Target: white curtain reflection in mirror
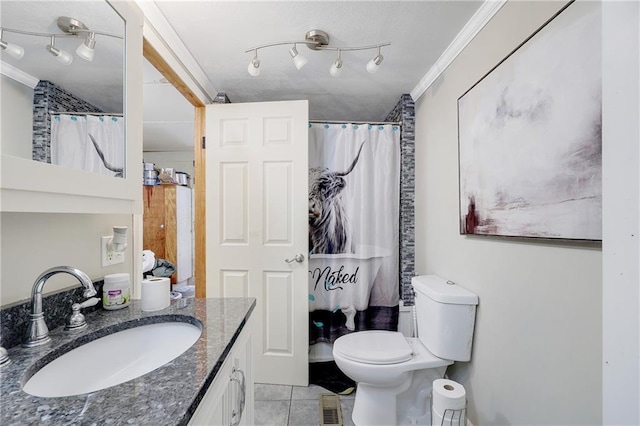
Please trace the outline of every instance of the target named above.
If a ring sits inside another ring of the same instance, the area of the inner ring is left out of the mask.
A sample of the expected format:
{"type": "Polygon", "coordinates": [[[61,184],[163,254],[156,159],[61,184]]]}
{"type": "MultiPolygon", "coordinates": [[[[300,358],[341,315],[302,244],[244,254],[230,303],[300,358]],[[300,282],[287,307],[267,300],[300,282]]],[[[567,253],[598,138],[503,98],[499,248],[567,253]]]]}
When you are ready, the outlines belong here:
{"type": "Polygon", "coordinates": [[[60,165],[116,177],[123,177],[124,159],[124,118],[119,116],[105,115],[81,115],[57,114],[52,116],[51,127],[51,155],[52,163],[60,165]]]}

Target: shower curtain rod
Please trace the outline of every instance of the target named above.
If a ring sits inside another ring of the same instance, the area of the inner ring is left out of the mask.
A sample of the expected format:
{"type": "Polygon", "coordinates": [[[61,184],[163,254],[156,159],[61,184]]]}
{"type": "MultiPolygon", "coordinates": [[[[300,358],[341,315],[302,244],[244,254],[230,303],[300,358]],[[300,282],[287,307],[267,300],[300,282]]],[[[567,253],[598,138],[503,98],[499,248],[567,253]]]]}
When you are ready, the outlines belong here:
{"type": "Polygon", "coordinates": [[[50,111],[48,112],[52,115],[66,114],[71,115],[82,115],[103,116],[114,116],[123,117],[123,113],[110,113],[88,112],[76,112],[68,111],[60,112],[50,111]]]}
{"type": "Polygon", "coordinates": [[[322,120],[309,120],[309,123],[326,124],[352,124],[363,125],[367,124],[376,125],[391,125],[402,126],[402,122],[378,122],[356,121],[344,121],[322,120]]]}

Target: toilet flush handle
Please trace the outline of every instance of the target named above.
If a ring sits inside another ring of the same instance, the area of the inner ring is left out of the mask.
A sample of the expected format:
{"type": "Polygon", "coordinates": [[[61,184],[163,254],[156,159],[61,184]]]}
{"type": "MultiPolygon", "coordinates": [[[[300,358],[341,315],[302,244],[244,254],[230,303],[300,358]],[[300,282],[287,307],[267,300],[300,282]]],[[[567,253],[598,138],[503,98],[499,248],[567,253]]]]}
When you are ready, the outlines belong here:
{"type": "Polygon", "coordinates": [[[305,258],[305,256],[301,253],[297,254],[292,258],[290,259],[285,259],[285,262],[290,263],[295,262],[293,261],[300,263],[304,262],[305,258]]]}

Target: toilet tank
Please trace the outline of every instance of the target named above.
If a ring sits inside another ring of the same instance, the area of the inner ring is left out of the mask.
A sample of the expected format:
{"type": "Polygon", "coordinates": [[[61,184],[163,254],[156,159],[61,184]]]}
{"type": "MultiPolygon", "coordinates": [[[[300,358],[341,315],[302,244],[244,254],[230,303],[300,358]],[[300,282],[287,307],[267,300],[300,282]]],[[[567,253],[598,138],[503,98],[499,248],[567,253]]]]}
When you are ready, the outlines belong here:
{"type": "Polygon", "coordinates": [[[412,285],[415,291],[415,306],[417,318],[417,333],[420,340],[430,352],[440,358],[456,361],[469,361],[471,357],[471,352],[474,329],[476,309],[478,296],[450,281],[434,275],[412,277],[412,285]]]}

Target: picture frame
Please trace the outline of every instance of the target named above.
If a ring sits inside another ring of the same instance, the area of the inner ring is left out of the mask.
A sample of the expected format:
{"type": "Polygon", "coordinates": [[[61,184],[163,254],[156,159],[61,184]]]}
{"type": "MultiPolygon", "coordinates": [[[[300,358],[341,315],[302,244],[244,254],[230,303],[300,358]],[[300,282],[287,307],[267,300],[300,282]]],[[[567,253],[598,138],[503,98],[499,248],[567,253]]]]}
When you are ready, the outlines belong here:
{"type": "Polygon", "coordinates": [[[494,236],[597,241],[602,239],[602,115],[600,2],[573,2],[568,4],[537,30],[458,98],[459,207],[460,231],[462,235],[489,235],[494,236]]]}

